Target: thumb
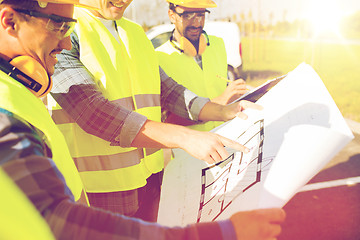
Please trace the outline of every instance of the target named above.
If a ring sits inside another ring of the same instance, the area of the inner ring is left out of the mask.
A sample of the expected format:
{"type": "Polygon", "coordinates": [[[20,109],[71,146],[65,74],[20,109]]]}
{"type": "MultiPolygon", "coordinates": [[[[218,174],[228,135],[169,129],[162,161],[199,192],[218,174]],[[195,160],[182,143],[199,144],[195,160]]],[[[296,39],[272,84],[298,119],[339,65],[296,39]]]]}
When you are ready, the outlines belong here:
{"type": "Polygon", "coordinates": [[[244,113],[242,112],[238,112],[237,114],[236,112],[236,116],[244,120],[245,120],[249,117],[244,113]]]}

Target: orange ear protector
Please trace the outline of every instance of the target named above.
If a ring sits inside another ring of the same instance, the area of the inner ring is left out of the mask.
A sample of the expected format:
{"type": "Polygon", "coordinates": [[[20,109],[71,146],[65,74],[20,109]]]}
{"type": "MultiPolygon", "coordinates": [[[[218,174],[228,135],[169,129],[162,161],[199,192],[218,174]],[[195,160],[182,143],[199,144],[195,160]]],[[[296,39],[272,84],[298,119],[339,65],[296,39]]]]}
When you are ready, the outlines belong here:
{"type": "Polygon", "coordinates": [[[21,83],[26,87],[37,97],[42,97],[49,93],[51,89],[52,85],[52,81],[44,68],[38,61],[33,58],[29,56],[20,56],[11,60],[10,63],[0,57],[0,69],[14,79],[21,83]]]}
{"type": "Polygon", "coordinates": [[[210,45],[209,39],[208,36],[204,30],[202,32],[199,39],[199,47],[198,52],[193,45],[187,38],[183,37],[180,38],[180,47],[179,47],[174,43],[173,34],[175,30],[176,29],[174,29],[170,37],[170,41],[173,46],[182,53],[183,53],[189,56],[194,57],[197,55],[202,55],[202,54],[206,49],[206,47],[210,45]]]}

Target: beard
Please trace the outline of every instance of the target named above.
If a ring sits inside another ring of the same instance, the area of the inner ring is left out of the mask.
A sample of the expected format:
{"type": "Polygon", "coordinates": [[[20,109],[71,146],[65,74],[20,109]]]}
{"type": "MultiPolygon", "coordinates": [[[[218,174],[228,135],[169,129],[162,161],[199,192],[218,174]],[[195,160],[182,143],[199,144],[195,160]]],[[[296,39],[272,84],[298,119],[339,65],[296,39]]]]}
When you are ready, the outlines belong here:
{"type": "Polygon", "coordinates": [[[190,27],[186,27],[184,33],[184,37],[186,37],[193,45],[197,45],[199,41],[200,36],[202,33],[203,28],[202,27],[198,27],[188,26],[190,27]],[[198,32],[195,32],[196,31],[198,32]]]}

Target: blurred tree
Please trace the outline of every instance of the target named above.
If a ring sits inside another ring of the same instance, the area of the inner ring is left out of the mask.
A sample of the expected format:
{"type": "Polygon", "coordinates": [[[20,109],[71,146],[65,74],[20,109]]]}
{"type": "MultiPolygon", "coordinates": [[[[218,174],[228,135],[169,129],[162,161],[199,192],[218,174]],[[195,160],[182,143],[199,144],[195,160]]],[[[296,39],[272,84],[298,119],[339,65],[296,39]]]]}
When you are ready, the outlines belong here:
{"type": "Polygon", "coordinates": [[[343,37],[351,38],[360,39],[360,11],[357,12],[343,19],[340,26],[342,34],[345,36],[343,37]]]}
{"type": "Polygon", "coordinates": [[[239,23],[240,30],[242,35],[245,36],[247,34],[246,31],[246,27],[245,29],[246,24],[246,20],[244,12],[242,11],[240,14],[240,25],[239,23]]]}
{"type": "Polygon", "coordinates": [[[269,14],[269,24],[268,22],[269,26],[272,26],[273,25],[274,13],[272,10],[269,14]]]}
{"type": "Polygon", "coordinates": [[[283,12],[283,16],[282,14],[283,18],[283,22],[287,22],[287,16],[288,12],[287,9],[284,9],[283,12]]]}

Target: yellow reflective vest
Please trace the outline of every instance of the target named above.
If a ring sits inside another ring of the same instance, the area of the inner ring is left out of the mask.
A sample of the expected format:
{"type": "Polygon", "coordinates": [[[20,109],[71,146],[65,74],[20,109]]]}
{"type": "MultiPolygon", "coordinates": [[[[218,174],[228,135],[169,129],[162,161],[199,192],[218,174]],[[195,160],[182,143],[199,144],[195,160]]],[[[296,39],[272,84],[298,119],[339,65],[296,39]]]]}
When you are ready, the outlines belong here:
{"type": "MultiPolygon", "coordinates": [[[[78,21],[77,32],[79,37],[80,51],[80,60],[93,75],[99,88],[107,99],[128,109],[139,113],[154,121],[161,121],[160,92],[160,84],[159,67],[155,52],[150,42],[147,38],[141,26],[124,18],[117,21],[118,31],[121,42],[119,43],[99,20],[86,10],[76,8],[75,15],[78,21]]],[[[52,116],[56,124],[64,134],[70,149],[71,154],[79,171],[87,192],[111,192],[132,190],[146,185],[146,180],[151,174],[159,172],[163,169],[164,163],[162,150],[158,149],[132,148],[124,148],[117,146],[110,146],[109,142],[85,132],[82,128],[57,105],[52,108],[52,116]]]]}
{"type": "Polygon", "coordinates": [[[18,187],[14,183],[0,167],[0,187],[1,191],[0,206],[0,239],[13,240],[25,239],[32,240],[51,240],[55,239],[49,227],[46,222],[34,206],[18,187]]]}
{"type": "MultiPolygon", "coordinates": [[[[222,39],[214,36],[209,36],[209,40],[210,44],[202,54],[202,70],[193,58],[177,50],[170,41],[168,41],[156,49],[156,51],[161,68],[172,78],[177,82],[190,90],[199,96],[212,99],[220,95],[226,89],[226,82],[216,76],[219,75],[223,77],[227,77],[227,58],[224,43],[222,39]]],[[[202,131],[209,131],[215,127],[220,125],[223,122],[206,122],[206,123],[188,126],[191,128],[202,131]]]]}
{"type": "Polygon", "coordinates": [[[20,83],[5,74],[4,72],[0,71],[0,107],[5,109],[17,115],[42,132],[45,138],[44,140],[52,152],[53,157],[52,158],[60,172],[63,174],[67,185],[73,193],[76,201],[80,199],[82,193],[83,187],[79,174],[68,150],[67,145],[63,136],[52,120],[45,106],[41,100],[37,98],[24,86],[20,83]]]}

